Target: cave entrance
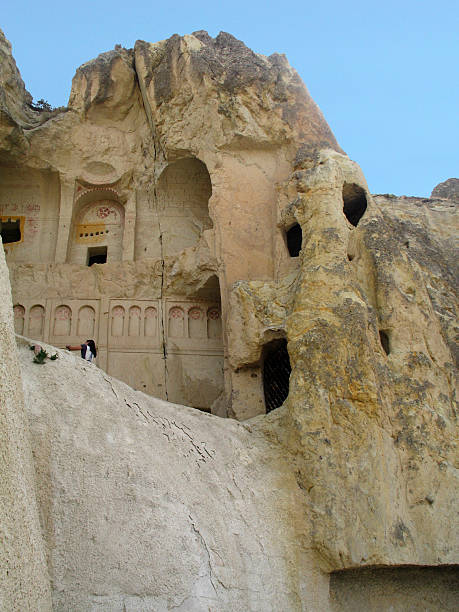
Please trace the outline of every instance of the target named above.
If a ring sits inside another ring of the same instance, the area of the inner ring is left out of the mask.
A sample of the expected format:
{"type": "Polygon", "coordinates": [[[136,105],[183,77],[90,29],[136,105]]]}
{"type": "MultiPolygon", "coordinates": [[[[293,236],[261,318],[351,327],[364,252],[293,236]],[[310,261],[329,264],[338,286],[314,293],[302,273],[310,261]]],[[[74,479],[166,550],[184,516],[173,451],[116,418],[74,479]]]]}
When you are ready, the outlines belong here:
{"type": "Polygon", "coordinates": [[[288,250],[291,257],[298,257],[300,253],[302,246],[302,230],[300,224],[294,224],[290,229],[286,231],[286,241],[288,250]]]}
{"type": "Polygon", "coordinates": [[[271,342],[264,347],[263,374],[263,383],[266,413],[268,413],[282,405],[288,397],[289,391],[289,383],[291,368],[286,339],[279,339],[271,342]]]}
{"type": "Polygon", "coordinates": [[[21,229],[21,218],[1,217],[0,220],[0,232],[2,239],[3,244],[13,243],[20,242],[22,238],[21,229]]]}
{"type": "Polygon", "coordinates": [[[356,184],[352,183],[344,183],[342,195],[343,199],[343,211],[348,221],[355,227],[357,226],[367,208],[367,198],[364,189],[356,184]]]}

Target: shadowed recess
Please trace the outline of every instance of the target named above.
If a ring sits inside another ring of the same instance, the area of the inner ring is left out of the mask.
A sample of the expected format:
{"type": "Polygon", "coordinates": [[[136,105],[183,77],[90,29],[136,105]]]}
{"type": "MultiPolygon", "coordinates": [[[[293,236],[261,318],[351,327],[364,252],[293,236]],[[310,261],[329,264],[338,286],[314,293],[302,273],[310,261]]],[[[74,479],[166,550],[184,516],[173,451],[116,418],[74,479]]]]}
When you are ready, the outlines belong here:
{"type": "Polygon", "coordinates": [[[20,219],[15,220],[9,219],[6,221],[0,221],[0,234],[2,238],[3,244],[18,242],[21,240],[20,219]]]}
{"type": "Polygon", "coordinates": [[[448,565],[435,567],[410,565],[394,567],[372,567],[348,570],[342,570],[331,573],[330,578],[330,593],[333,612],[354,612],[358,611],[373,612],[405,612],[409,611],[442,612],[456,612],[459,599],[459,565],[448,565]]]}
{"type": "Polygon", "coordinates": [[[300,224],[294,224],[286,233],[286,238],[287,246],[289,253],[291,257],[298,257],[302,247],[302,230],[300,224]]]}
{"type": "Polygon", "coordinates": [[[289,393],[289,380],[291,371],[291,367],[287,347],[287,342],[284,338],[279,340],[275,340],[265,346],[264,350],[263,375],[263,382],[266,412],[267,413],[281,406],[287,398],[289,393]]]}
{"type": "Polygon", "coordinates": [[[88,261],[87,265],[90,267],[94,264],[101,264],[106,263],[107,259],[107,246],[102,246],[100,247],[92,247],[88,248],[88,261]]]}
{"type": "Polygon", "coordinates": [[[359,185],[348,183],[344,183],[343,190],[343,211],[346,217],[351,224],[356,227],[366,210],[367,206],[367,201],[365,191],[359,185]]]}
{"type": "Polygon", "coordinates": [[[387,356],[390,352],[390,346],[389,337],[386,331],[381,330],[380,329],[379,334],[381,345],[387,356]]]}

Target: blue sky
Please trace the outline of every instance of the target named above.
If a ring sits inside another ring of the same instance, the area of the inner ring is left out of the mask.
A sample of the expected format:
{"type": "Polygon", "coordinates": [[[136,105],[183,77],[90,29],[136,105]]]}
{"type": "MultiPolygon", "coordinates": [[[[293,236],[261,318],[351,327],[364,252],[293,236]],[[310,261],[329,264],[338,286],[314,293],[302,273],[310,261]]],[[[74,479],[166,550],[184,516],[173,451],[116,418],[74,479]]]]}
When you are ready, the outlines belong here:
{"type": "Polygon", "coordinates": [[[13,53],[26,85],[35,99],[44,98],[54,106],[67,104],[72,78],[78,66],[118,44],[131,48],[136,40],[159,41],[176,33],[183,34],[204,28],[214,37],[222,30],[231,33],[257,52],[268,55],[274,52],[285,53],[291,64],[300,74],[343,148],[362,167],[372,192],[428,196],[435,185],[449,177],[459,177],[459,2],[455,0],[385,0],[381,2],[354,0],[302,2],[218,1],[173,2],[85,0],[74,3],[3,0],[0,25],[13,46],[13,53]]]}

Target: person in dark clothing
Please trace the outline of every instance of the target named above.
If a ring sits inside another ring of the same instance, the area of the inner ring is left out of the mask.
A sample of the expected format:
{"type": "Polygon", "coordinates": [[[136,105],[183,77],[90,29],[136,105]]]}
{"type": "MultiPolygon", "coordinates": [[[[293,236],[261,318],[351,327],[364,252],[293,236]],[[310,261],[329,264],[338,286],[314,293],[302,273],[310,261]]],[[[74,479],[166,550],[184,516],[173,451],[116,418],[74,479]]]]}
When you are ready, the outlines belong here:
{"type": "Polygon", "coordinates": [[[97,351],[96,346],[94,340],[90,339],[84,343],[78,346],[74,346],[68,345],[65,347],[69,350],[81,350],[81,357],[87,361],[91,363],[93,362],[97,355],[97,351]]]}

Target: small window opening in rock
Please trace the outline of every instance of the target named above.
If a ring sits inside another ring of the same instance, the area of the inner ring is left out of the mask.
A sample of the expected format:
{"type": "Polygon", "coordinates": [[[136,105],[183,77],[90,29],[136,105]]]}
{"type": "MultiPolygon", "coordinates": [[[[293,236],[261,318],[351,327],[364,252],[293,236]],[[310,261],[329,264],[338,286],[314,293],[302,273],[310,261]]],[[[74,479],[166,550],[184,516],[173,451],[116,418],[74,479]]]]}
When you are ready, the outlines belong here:
{"type": "Polygon", "coordinates": [[[3,243],[4,244],[17,242],[21,241],[20,219],[15,220],[7,219],[9,220],[0,222],[0,231],[3,243]]]}
{"type": "Polygon", "coordinates": [[[366,210],[367,206],[367,201],[365,191],[359,186],[355,184],[345,183],[343,187],[343,211],[346,217],[351,224],[356,227],[366,210]]]}
{"type": "Polygon", "coordinates": [[[294,224],[286,233],[287,248],[291,257],[298,257],[300,253],[302,246],[302,230],[300,224],[294,224]]]}
{"type": "Polygon", "coordinates": [[[348,259],[349,261],[353,261],[354,257],[354,255],[348,254],[348,259]]]}
{"type": "Polygon", "coordinates": [[[94,264],[101,264],[106,263],[107,259],[107,249],[106,245],[101,247],[94,247],[88,248],[88,261],[87,266],[91,266],[94,264]]]}
{"type": "Polygon", "coordinates": [[[273,341],[266,346],[264,350],[263,373],[263,382],[266,412],[268,413],[282,405],[288,397],[289,391],[289,382],[291,370],[289,355],[287,349],[287,343],[285,339],[273,341]]]}
{"type": "Polygon", "coordinates": [[[379,333],[381,345],[387,356],[390,352],[390,347],[389,338],[387,332],[380,330],[379,333]]]}

